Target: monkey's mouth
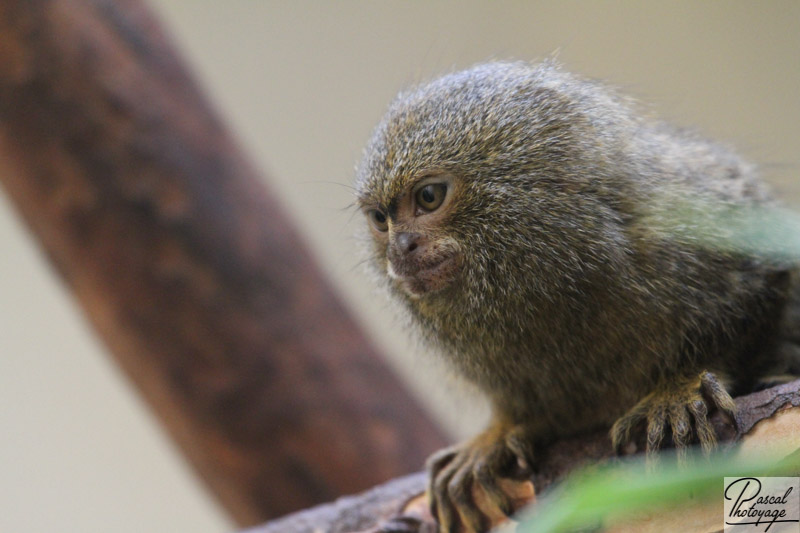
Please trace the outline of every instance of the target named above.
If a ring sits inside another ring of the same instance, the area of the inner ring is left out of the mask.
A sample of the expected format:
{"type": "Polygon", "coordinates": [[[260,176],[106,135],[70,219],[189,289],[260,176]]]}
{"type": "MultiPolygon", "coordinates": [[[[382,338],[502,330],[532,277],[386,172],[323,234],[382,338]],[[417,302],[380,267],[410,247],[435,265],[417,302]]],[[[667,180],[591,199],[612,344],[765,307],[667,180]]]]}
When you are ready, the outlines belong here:
{"type": "Polygon", "coordinates": [[[387,271],[389,276],[397,285],[400,289],[413,298],[418,298],[425,294],[441,290],[448,286],[457,276],[461,268],[460,253],[454,252],[419,262],[405,261],[387,261],[387,271]]]}

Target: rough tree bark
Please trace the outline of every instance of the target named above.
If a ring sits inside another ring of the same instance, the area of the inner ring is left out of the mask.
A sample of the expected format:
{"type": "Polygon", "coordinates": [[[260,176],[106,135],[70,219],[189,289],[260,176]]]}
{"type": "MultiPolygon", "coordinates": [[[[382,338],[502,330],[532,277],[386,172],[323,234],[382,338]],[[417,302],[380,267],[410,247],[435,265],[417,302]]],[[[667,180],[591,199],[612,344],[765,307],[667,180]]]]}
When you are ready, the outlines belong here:
{"type": "Polygon", "coordinates": [[[372,348],[326,282],[277,203],[239,152],[193,83],[157,23],[138,0],[5,0],[0,8],[0,181],[93,325],[195,467],[237,521],[244,526],[362,489],[418,468],[428,453],[444,444],[441,434],[409,397],[372,348]]]}

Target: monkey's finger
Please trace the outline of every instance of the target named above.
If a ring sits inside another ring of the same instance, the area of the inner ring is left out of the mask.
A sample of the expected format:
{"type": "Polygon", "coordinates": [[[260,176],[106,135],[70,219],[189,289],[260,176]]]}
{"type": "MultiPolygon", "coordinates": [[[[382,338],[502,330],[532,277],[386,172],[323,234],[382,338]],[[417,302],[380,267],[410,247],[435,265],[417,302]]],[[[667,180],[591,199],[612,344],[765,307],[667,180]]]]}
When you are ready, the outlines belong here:
{"type": "Polygon", "coordinates": [[[432,516],[438,517],[437,504],[439,498],[436,487],[436,480],[439,478],[442,471],[447,465],[452,463],[458,452],[458,448],[454,446],[440,450],[432,455],[426,462],[426,467],[429,473],[428,478],[428,483],[427,492],[429,496],[429,507],[432,516]]]}
{"type": "MultiPolygon", "coordinates": [[[[489,524],[488,517],[479,511],[473,497],[472,491],[474,483],[474,477],[470,461],[460,467],[450,480],[447,486],[447,491],[451,501],[455,504],[456,511],[459,513],[461,521],[468,532],[480,533],[489,530],[489,524]]],[[[451,531],[458,532],[457,523],[455,529],[451,526],[451,531]]]]}
{"type": "Polygon", "coordinates": [[[734,426],[738,430],[738,422],[736,414],[736,407],[735,403],[730,395],[719,381],[714,374],[705,371],[700,374],[701,387],[701,391],[709,400],[712,404],[729,417],[734,426]]]}
{"type": "Polygon", "coordinates": [[[704,400],[699,395],[688,403],[687,407],[694,420],[694,425],[698,440],[704,456],[708,458],[716,446],[716,434],[708,419],[708,409],[704,400]]]}
{"type": "Polygon", "coordinates": [[[437,520],[439,524],[439,530],[443,533],[457,533],[460,525],[459,516],[450,497],[448,488],[451,481],[461,466],[466,462],[468,455],[463,451],[457,454],[449,464],[439,471],[435,478],[432,479],[431,513],[437,520]]]}
{"type": "Polygon", "coordinates": [[[664,439],[664,427],[666,423],[666,413],[663,407],[659,406],[647,417],[647,445],[646,449],[648,454],[652,454],[657,452],[661,449],[661,445],[664,439]]]}
{"type": "Polygon", "coordinates": [[[477,459],[473,465],[472,472],[476,482],[484,492],[489,501],[494,505],[506,516],[510,516],[514,512],[512,500],[502,489],[499,484],[499,474],[507,463],[511,457],[511,451],[501,446],[498,446],[484,456],[477,459]]]}
{"type": "Polygon", "coordinates": [[[676,453],[677,461],[679,466],[686,466],[688,449],[691,439],[691,422],[686,408],[682,405],[675,405],[670,407],[668,414],[669,423],[672,430],[672,438],[676,453]]]}
{"type": "Polygon", "coordinates": [[[450,463],[460,450],[460,446],[452,446],[439,450],[434,453],[426,460],[425,467],[434,476],[449,463],[450,463]]]}
{"type": "Polygon", "coordinates": [[[612,441],[613,448],[617,454],[621,454],[624,448],[631,440],[631,435],[634,428],[645,420],[646,416],[646,403],[642,401],[615,422],[610,432],[612,441]]]}
{"type": "Polygon", "coordinates": [[[509,432],[506,436],[505,441],[505,445],[509,451],[513,454],[517,461],[519,477],[528,479],[532,473],[532,468],[534,453],[532,444],[532,440],[527,434],[524,428],[518,427],[509,432]]]}

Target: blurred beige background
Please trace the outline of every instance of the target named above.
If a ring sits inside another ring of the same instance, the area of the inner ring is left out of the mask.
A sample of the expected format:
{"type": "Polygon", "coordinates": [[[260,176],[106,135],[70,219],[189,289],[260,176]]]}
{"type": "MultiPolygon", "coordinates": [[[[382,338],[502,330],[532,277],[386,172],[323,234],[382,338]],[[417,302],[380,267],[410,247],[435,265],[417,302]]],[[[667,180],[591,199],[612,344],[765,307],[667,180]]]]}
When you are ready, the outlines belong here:
{"type": "MultiPolygon", "coordinates": [[[[390,312],[358,268],[352,235],[362,218],[349,209],[352,169],[374,124],[397,89],[439,73],[493,58],[543,59],[555,53],[568,69],[611,82],[648,104],[653,113],[731,144],[758,163],[788,203],[800,204],[800,2],[452,2],[270,2],[262,0],[150,0],[216,107],[291,210],[326,271],[401,372],[417,368],[413,389],[428,402],[456,438],[479,428],[484,415],[479,401],[450,387],[443,391],[434,364],[421,372],[417,363],[426,356],[398,330],[390,312]]],[[[111,363],[11,210],[5,197],[0,198],[0,531],[220,532],[235,529],[199,484],[133,390],[111,363]]]]}

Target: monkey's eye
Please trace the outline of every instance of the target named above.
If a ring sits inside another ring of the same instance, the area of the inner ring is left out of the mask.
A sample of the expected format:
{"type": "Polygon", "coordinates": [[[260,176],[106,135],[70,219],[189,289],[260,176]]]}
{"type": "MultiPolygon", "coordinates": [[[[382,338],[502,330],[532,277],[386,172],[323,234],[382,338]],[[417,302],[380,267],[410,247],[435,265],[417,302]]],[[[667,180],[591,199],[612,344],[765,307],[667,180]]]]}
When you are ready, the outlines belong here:
{"type": "Polygon", "coordinates": [[[375,209],[368,211],[367,215],[373,227],[380,232],[384,232],[388,231],[388,221],[386,215],[382,211],[375,209]]]}
{"type": "Polygon", "coordinates": [[[447,185],[443,183],[432,183],[424,186],[417,190],[415,197],[417,205],[423,210],[429,212],[433,211],[440,207],[446,197],[447,189],[447,185]]]}

